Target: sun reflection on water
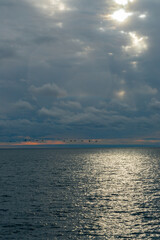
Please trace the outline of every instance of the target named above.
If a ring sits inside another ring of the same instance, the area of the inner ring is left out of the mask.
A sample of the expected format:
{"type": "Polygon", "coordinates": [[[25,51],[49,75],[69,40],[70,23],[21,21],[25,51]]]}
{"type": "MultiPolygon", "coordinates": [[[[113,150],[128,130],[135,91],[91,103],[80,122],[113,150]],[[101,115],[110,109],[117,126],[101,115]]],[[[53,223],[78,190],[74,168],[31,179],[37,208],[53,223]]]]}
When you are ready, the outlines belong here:
{"type": "MultiPolygon", "coordinates": [[[[114,237],[119,238],[136,239],[133,237],[143,237],[145,236],[144,232],[147,231],[148,226],[144,224],[145,211],[153,211],[154,206],[150,205],[148,210],[144,207],[151,203],[149,203],[148,195],[150,180],[155,177],[154,172],[150,164],[150,157],[142,151],[118,149],[113,149],[89,156],[88,161],[88,165],[86,165],[86,172],[89,177],[87,183],[86,183],[89,188],[87,192],[87,201],[83,210],[86,219],[89,217],[94,218],[94,221],[90,228],[85,230],[90,232],[90,234],[95,233],[100,235],[98,236],[106,236],[108,240],[114,237]]],[[[153,223],[152,214],[148,213],[153,223]]],[[[156,224],[155,220],[154,224],[156,224]]]]}

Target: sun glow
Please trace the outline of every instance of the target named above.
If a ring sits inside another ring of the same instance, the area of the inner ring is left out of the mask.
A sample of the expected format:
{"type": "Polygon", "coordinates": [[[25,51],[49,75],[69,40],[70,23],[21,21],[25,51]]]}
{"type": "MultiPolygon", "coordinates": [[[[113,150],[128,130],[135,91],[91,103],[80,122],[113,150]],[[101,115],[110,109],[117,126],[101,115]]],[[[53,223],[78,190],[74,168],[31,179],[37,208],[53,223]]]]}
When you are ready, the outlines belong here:
{"type": "Polygon", "coordinates": [[[126,92],[123,90],[119,90],[121,91],[116,92],[116,96],[121,99],[125,97],[124,96],[126,95],[126,92]]]}
{"type": "Polygon", "coordinates": [[[128,12],[127,13],[124,9],[120,9],[116,11],[111,15],[112,19],[113,19],[119,22],[124,22],[127,18],[133,14],[134,13],[128,12]]]}
{"type": "Polygon", "coordinates": [[[114,0],[115,2],[116,3],[120,5],[126,6],[124,5],[126,5],[130,2],[133,2],[135,0],[114,0]]]}

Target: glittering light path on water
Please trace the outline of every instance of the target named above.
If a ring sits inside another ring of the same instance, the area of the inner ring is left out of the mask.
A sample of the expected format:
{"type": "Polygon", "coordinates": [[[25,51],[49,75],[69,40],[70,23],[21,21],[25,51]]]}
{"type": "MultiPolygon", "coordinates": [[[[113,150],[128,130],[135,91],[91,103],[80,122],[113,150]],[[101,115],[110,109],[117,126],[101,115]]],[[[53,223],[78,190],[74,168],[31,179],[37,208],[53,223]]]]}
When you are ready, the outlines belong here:
{"type": "Polygon", "coordinates": [[[111,148],[109,149],[25,149],[0,150],[0,157],[1,163],[0,174],[1,178],[0,213],[1,218],[0,229],[0,238],[5,239],[57,239],[61,240],[72,239],[76,240],[83,239],[143,239],[148,240],[160,238],[159,226],[160,222],[159,201],[159,163],[160,149],[135,149],[111,148]]]}

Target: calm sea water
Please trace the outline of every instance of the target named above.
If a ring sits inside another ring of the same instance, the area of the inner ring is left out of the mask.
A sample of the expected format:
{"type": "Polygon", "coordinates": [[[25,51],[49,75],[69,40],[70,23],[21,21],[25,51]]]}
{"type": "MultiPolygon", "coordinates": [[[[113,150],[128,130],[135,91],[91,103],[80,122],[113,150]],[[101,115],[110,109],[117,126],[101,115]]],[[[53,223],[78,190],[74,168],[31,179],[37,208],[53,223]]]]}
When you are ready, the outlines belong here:
{"type": "Polygon", "coordinates": [[[146,148],[109,148],[105,149],[22,149],[0,150],[0,240],[17,239],[21,240],[30,239],[54,239],[63,240],[72,239],[76,240],[99,239],[143,239],[147,240],[154,239],[160,239],[160,180],[159,176],[160,162],[160,149],[146,148]]]}

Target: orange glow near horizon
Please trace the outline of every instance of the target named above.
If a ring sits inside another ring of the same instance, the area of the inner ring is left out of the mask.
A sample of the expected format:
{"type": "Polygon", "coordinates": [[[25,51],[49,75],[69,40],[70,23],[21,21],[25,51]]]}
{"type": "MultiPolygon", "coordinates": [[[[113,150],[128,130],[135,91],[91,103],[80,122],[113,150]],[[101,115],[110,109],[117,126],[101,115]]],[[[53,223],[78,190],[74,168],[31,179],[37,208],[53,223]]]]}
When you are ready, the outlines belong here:
{"type": "Polygon", "coordinates": [[[0,146],[8,145],[9,146],[32,146],[47,145],[61,145],[63,144],[64,146],[65,142],[58,140],[47,140],[43,142],[33,141],[28,141],[16,142],[8,143],[10,142],[6,143],[7,142],[3,143],[1,141],[0,146]]]}
{"type": "Polygon", "coordinates": [[[122,139],[83,139],[83,143],[81,138],[81,140],[74,141],[74,142],[58,140],[45,140],[41,142],[37,141],[31,141],[13,142],[1,142],[0,145],[1,147],[14,146],[12,147],[25,146],[35,146],[56,145],[76,145],[88,145],[92,144],[97,145],[132,145],[143,144],[143,145],[160,143],[160,140],[158,139],[136,139],[129,139],[126,138],[122,139]]]}

